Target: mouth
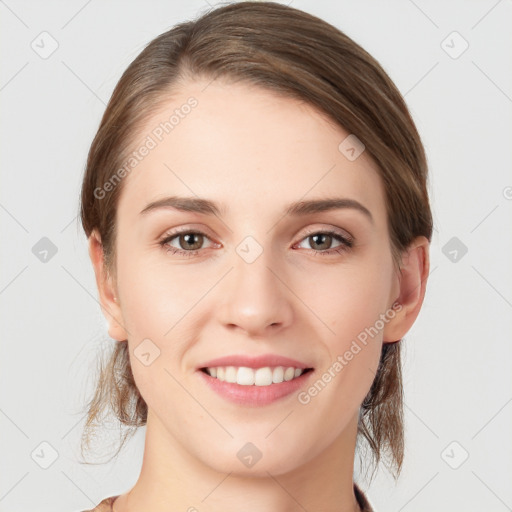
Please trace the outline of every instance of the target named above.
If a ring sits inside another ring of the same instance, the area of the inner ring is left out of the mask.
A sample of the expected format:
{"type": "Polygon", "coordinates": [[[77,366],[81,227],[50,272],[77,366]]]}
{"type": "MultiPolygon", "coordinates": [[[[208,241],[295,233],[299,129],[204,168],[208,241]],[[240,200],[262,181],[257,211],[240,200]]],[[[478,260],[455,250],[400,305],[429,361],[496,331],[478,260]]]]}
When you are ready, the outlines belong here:
{"type": "Polygon", "coordinates": [[[305,374],[313,371],[313,368],[300,368],[292,366],[270,366],[255,368],[242,366],[238,367],[234,366],[212,366],[198,369],[207,375],[219,381],[242,386],[257,386],[266,387],[294,380],[299,378],[305,374]]]}
{"type": "Polygon", "coordinates": [[[229,402],[239,405],[254,407],[264,406],[291,396],[307,383],[314,371],[314,367],[310,366],[302,361],[278,354],[267,353],[262,355],[234,354],[225,356],[204,362],[196,368],[196,373],[207,386],[207,388],[229,402]]]}

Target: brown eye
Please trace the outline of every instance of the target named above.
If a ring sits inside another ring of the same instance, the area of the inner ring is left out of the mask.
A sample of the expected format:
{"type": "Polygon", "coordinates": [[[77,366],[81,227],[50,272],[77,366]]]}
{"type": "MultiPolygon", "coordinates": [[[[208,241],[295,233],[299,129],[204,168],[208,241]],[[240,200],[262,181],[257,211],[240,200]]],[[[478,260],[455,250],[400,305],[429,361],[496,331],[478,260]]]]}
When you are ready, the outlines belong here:
{"type": "MultiPolygon", "coordinates": [[[[192,231],[184,231],[181,232],[170,234],[160,242],[160,245],[165,248],[169,252],[177,255],[188,256],[196,256],[203,248],[205,240],[210,241],[209,237],[202,232],[192,231]]],[[[214,243],[210,242],[210,247],[214,246],[214,243]]]]}
{"type": "Polygon", "coordinates": [[[323,233],[312,235],[308,237],[314,243],[309,242],[312,248],[318,250],[326,250],[330,248],[332,244],[333,237],[331,235],[323,233]]]}
{"type": "Polygon", "coordinates": [[[199,233],[185,233],[187,234],[182,234],[178,237],[180,248],[187,250],[195,250],[200,249],[203,243],[204,236],[199,233]]]}
{"type": "Polygon", "coordinates": [[[330,255],[343,253],[353,247],[353,239],[342,235],[340,233],[332,231],[322,231],[309,233],[306,237],[302,239],[301,244],[308,240],[310,247],[316,254],[325,255],[330,255]],[[333,241],[338,244],[333,246],[333,241]]]}

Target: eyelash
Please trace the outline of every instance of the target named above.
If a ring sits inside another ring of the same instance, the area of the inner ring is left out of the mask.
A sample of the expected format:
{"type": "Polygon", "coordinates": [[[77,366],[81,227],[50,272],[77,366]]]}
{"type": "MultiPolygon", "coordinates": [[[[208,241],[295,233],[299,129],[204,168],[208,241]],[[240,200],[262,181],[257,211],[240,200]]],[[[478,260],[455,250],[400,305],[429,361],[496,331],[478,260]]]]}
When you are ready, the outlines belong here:
{"type": "MultiPolygon", "coordinates": [[[[304,237],[299,241],[301,242],[315,235],[327,235],[332,237],[341,243],[340,246],[330,249],[322,251],[311,249],[316,255],[329,256],[333,256],[337,254],[341,254],[351,249],[354,244],[354,239],[340,235],[338,232],[329,230],[321,231],[312,230],[306,233],[304,237]]],[[[192,257],[198,254],[202,249],[198,249],[189,251],[182,250],[168,245],[167,244],[178,236],[189,234],[198,234],[203,236],[209,238],[204,232],[184,229],[169,234],[162,240],[159,243],[162,248],[165,248],[166,252],[187,257],[192,257]]]]}

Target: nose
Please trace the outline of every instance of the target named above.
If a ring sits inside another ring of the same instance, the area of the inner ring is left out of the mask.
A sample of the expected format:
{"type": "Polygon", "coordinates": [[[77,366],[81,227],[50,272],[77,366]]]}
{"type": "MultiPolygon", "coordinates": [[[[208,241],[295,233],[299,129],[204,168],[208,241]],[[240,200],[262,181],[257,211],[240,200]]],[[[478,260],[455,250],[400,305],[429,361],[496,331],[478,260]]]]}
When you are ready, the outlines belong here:
{"type": "Polygon", "coordinates": [[[220,298],[217,311],[218,317],[223,326],[232,330],[240,330],[252,337],[267,337],[275,334],[290,325],[293,319],[293,295],[287,285],[287,280],[281,264],[273,258],[270,250],[264,250],[255,261],[249,262],[235,253],[233,260],[234,267],[224,281],[219,294],[220,298]]]}

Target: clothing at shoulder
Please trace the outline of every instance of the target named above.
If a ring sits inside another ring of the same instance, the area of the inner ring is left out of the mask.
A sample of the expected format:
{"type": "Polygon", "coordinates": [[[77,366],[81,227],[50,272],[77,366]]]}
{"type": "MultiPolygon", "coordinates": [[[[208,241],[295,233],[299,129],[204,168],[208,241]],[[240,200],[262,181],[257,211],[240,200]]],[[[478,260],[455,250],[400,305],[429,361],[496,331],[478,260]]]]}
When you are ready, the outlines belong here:
{"type": "Polygon", "coordinates": [[[84,512],[112,512],[112,510],[113,504],[115,500],[120,495],[118,495],[114,496],[108,497],[102,500],[94,509],[87,510],[81,511],[84,512]]]}
{"type": "Polygon", "coordinates": [[[354,483],[354,490],[357,502],[360,507],[362,512],[375,512],[362,490],[354,483]]]}
{"type": "MultiPolygon", "coordinates": [[[[374,511],[365,495],[358,486],[354,482],[354,490],[357,501],[362,511],[363,512],[374,512],[374,511]]],[[[113,503],[118,496],[112,496],[106,498],[99,503],[94,509],[83,511],[84,512],[112,512],[113,503]]]]}

